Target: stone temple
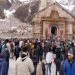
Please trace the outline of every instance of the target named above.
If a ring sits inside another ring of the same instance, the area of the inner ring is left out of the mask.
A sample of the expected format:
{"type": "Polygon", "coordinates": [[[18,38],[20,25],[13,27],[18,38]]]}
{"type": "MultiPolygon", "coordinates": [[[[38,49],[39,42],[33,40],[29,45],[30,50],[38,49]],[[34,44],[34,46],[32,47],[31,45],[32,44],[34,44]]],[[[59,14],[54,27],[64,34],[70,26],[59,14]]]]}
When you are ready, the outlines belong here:
{"type": "Polygon", "coordinates": [[[33,25],[34,23],[33,27],[34,37],[39,37],[43,36],[44,38],[48,38],[52,35],[63,38],[65,39],[74,37],[75,35],[75,17],[69,12],[64,8],[57,2],[54,0],[41,0],[39,11],[36,13],[33,19],[33,25]]]}

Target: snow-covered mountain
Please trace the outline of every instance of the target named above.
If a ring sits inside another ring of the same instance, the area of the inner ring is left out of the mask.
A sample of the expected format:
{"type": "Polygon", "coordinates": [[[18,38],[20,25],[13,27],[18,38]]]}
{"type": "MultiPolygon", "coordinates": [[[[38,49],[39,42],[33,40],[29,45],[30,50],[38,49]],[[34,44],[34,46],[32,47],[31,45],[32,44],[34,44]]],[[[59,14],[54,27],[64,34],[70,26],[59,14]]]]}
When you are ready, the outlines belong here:
{"type": "Polygon", "coordinates": [[[66,5],[71,5],[75,4],[75,0],[55,0],[57,1],[61,4],[66,5]]]}
{"type": "Polygon", "coordinates": [[[0,0],[0,6],[4,9],[9,9],[10,8],[12,4],[7,0],[0,0]]]}
{"type": "MultiPolygon", "coordinates": [[[[30,18],[26,15],[32,16],[31,14],[33,14],[37,12],[39,7],[40,2],[36,2],[41,0],[0,0],[0,5],[4,10],[5,8],[5,14],[7,14],[9,10],[9,13],[13,11],[14,9],[16,11],[16,15],[14,15],[20,19],[24,20],[28,20],[26,19],[25,18],[25,14],[27,18],[30,18]],[[26,14],[26,12],[29,12],[29,13],[26,14]],[[39,4],[38,5],[38,3],[39,3],[39,4]],[[28,11],[26,11],[26,10],[27,10],[28,11]]],[[[59,4],[60,2],[60,5],[66,9],[74,15],[75,15],[75,0],[56,0],[59,4]]]]}
{"type": "Polygon", "coordinates": [[[75,15],[75,0],[58,0],[59,3],[66,9],[71,13],[72,13],[74,17],[75,15]]]}

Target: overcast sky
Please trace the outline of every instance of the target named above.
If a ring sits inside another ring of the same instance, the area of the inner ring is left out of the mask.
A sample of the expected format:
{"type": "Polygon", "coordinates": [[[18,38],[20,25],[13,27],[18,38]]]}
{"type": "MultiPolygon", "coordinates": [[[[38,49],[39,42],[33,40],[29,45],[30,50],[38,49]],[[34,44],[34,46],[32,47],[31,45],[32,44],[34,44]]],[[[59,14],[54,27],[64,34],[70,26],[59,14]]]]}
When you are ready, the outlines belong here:
{"type": "Polygon", "coordinates": [[[25,2],[23,1],[29,2],[31,0],[19,0],[21,2],[25,2]]]}
{"type": "MultiPolygon", "coordinates": [[[[18,0],[21,1],[31,1],[29,0],[18,0]]],[[[58,1],[62,1],[60,0],[55,0],[58,1]]],[[[66,1],[68,0],[64,0],[66,1]]]]}
{"type": "MultiPolygon", "coordinates": [[[[18,0],[22,2],[25,1],[31,1],[29,0],[18,0]]],[[[59,2],[60,1],[62,0],[55,0],[59,2]]]]}

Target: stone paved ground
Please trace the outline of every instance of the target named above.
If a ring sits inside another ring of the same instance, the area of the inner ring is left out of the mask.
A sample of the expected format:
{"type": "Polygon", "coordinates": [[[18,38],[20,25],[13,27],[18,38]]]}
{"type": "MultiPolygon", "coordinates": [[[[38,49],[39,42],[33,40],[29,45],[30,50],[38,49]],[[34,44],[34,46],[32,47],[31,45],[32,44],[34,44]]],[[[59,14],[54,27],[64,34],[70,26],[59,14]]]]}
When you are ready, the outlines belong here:
{"type": "MultiPolygon", "coordinates": [[[[15,75],[15,60],[10,59],[9,71],[9,75],[15,75]]],[[[52,70],[51,75],[57,75],[55,73],[56,69],[55,64],[52,64],[52,69],[51,67],[52,70]]],[[[58,75],[59,75],[59,74],[58,73],[58,75]]]]}

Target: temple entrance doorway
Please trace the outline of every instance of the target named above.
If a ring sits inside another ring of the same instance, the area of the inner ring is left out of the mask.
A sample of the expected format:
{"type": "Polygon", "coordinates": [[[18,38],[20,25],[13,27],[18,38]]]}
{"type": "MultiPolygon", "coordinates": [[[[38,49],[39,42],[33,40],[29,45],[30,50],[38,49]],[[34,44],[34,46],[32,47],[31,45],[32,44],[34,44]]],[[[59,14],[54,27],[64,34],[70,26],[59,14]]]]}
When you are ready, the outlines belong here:
{"type": "Polygon", "coordinates": [[[56,36],[57,34],[57,27],[56,26],[52,26],[51,29],[51,35],[56,36]]]}

